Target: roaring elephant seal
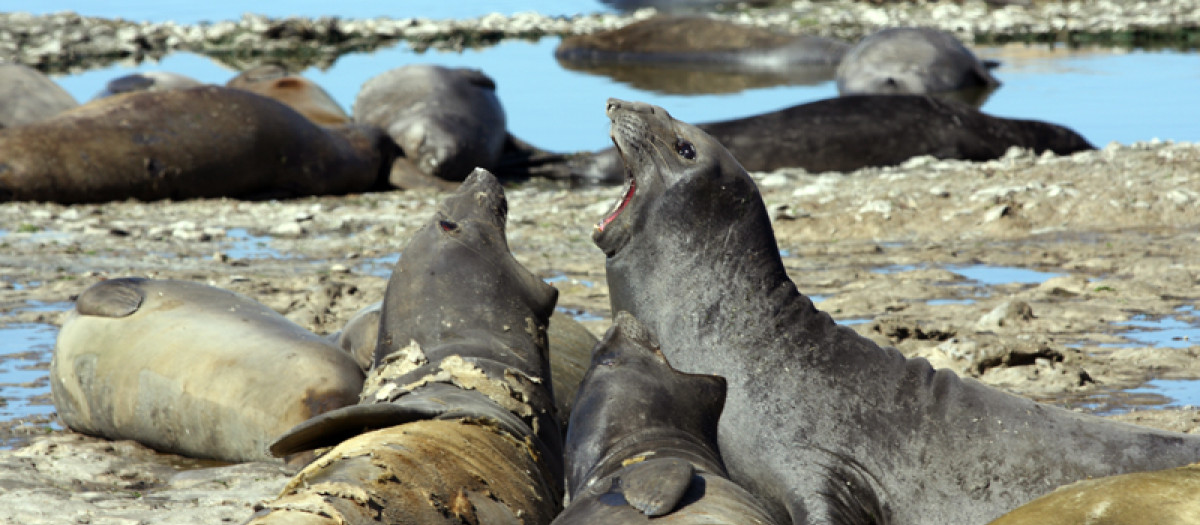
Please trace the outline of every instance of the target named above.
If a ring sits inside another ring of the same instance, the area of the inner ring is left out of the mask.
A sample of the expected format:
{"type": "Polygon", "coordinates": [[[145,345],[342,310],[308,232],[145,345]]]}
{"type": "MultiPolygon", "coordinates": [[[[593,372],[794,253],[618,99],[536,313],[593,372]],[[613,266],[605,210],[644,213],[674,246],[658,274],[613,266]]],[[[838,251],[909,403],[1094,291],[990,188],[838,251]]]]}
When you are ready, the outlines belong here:
{"type": "Polygon", "coordinates": [[[1142,428],[1039,404],[932,367],[923,359],[906,359],[898,350],[882,347],[835,322],[798,291],[782,264],[768,214],[753,180],[719,143],[696,127],[672,119],[662,107],[612,100],[607,105],[612,137],[628,168],[629,182],[623,198],[597,225],[592,238],[604,252],[613,311],[629,311],[657,336],[665,355],[682,372],[724,375],[730,387],[719,431],[719,447],[733,480],[769,502],[778,520],[799,523],[983,524],[1059,486],[1085,478],[1189,464],[1200,458],[1200,436],[1142,428]]]}
{"type": "Polygon", "coordinates": [[[297,475],[278,498],[255,516],[251,523],[512,523],[549,524],[561,504],[562,438],[550,384],[546,326],[557,299],[557,291],[520,265],[508,249],[505,231],[507,205],[502,188],[494,176],[480,168],[440,203],[431,221],[414,235],[395,267],[385,292],[377,350],[359,405],[328,412],[287,432],[271,445],[271,452],[284,455],[327,445],[337,446],[297,475]]]}
{"type": "Polygon", "coordinates": [[[309,79],[289,74],[283,66],[275,64],[266,64],[246,70],[227,82],[227,87],[245,90],[277,100],[287,105],[317,124],[328,126],[339,126],[349,124],[351,119],[337,102],[321,87],[309,79]]]}
{"type": "Polygon", "coordinates": [[[163,91],[175,89],[184,89],[203,86],[202,82],[191,77],[176,73],[161,71],[148,71],[121,76],[107,82],[104,89],[93,98],[95,99],[104,98],[124,93],[144,91],[163,91]]]}
{"type": "Polygon", "coordinates": [[[578,410],[572,416],[566,442],[568,504],[554,525],[615,524],[754,524],[765,525],[775,523],[756,498],[729,480],[717,449],[717,429],[726,393],[726,382],[718,376],[684,374],[671,368],[647,329],[626,312],[619,312],[605,337],[596,348],[577,400],[578,410]]]}
{"type": "Polygon", "coordinates": [[[1179,525],[1200,523],[1200,463],[1172,469],[1132,473],[1081,481],[1060,488],[1016,509],[993,521],[990,525],[1138,525],[1146,524],[1179,525]]]}
{"type": "Polygon", "coordinates": [[[0,63],[0,129],[44,120],[79,105],[73,97],[54,81],[36,69],[18,63],[0,63]]]}
{"type": "Polygon", "coordinates": [[[762,28],[701,16],[657,16],[616,29],[564,38],[555,51],[555,57],[565,68],[607,75],[640,88],[669,93],[703,93],[734,92],[753,87],[793,84],[812,84],[832,79],[837,65],[851,45],[841,41],[822,37],[776,33],[762,28]]]}
{"type": "Polygon", "coordinates": [[[846,53],[835,74],[839,94],[943,94],[952,99],[979,107],[1001,83],[989,71],[997,64],[982,62],[954,36],[943,31],[929,28],[898,27],[884,29],[863,38],[846,53]]]}
{"type": "Polygon", "coordinates": [[[274,198],[359,192],[377,188],[395,150],[390,140],[375,128],[354,126],[323,129],[278,101],[236,89],[208,86],[157,92],[135,92],[97,100],[43,121],[0,131],[0,202],[12,200],[52,201],[62,203],[99,202],[132,198],[144,200],[220,197],[274,198]]]}
{"type": "MultiPolygon", "coordinates": [[[[855,95],[821,100],[747,118],[696,125],[705,133],[718,141],[750,172],[769,171],[787,167],[798,167],[814,173],[831,171],[848,172],[867,167],[897,165],[915,156],[930,155],[937,158],[982,161],[1001,157],[1013,146],[1063,155],[1094,148],[1086,139],[1067,127],[1040,121],[994,117],[964,105],[922,95],[855,95]]],[[[607,149],[591,155],[579,155],[567,163],[572,177],[594,182],[615,183],[624,181],[624,167],[616,149],[607,149]]]]}
{"type": "MultiPolygon", "coordinates": [[[[558,413],[564,428],[570,414],[573,401],[590,359],[591,350],[597,342],[596,337],[568,314],[557,309],[550,317],[547,333],[552,382],[558,413]]],[[[352,316],[341,330],[328,336],[329,340],[351,355],[365,373],[369,371],[374,362],[374,354],[378,339],[382,304],[382,300],[363,308],[352,316]]]]}
{"type": "Polygon", "coordinates": [[[51,391],[58,414],[70,429],[115,440],[131,439],[162,451],[194,457],[233,461],[274,460],[266,448],[279,434],[320,413],[356,403],[364,381],[362,371],[339,349],[254,300],[232,292],[193,282],[123,278],[100,282],[81,293],[57,337],[50,373],[51,391]]]}

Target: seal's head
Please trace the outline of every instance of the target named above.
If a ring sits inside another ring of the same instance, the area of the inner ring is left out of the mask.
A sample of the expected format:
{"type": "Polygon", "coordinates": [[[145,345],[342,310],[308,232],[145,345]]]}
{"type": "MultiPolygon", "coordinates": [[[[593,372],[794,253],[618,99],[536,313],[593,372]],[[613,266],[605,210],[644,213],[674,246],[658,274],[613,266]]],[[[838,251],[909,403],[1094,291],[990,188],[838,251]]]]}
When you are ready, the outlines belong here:
{"type": "Polygon", "coordinates": [[[593,351],[591,366],[580,385],[567,436],[566,455],[569,463],[568,484],[572,493],[577,493],[588,480],[600,479],[629,463],[655,457],[683,457],[722,472],[716,450],[717,428],[726,395],[726,383],[723,377],[681,373],[670,366],[650,331],[630,314],[620,311],[614,319],[614,324],[593,351]]]}

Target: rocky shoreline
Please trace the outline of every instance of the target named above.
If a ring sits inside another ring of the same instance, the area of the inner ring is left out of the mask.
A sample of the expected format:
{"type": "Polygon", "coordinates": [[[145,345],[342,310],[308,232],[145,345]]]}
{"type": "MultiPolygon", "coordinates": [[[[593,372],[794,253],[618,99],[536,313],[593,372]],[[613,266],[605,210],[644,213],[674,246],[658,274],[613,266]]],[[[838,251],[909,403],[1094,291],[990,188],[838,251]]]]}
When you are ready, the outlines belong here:
{"type": "MultiPolygon", "coordinates": [[[[416,49],[458,49],[490,45],[509,38],[539,39],[615,28],[655,14],[651,8],[627,15],[603,13],[558,17],[526,12],[509,16],[494,14],[466,20],[435,20],[420,18],[339,19],[335,17],[278,19],[246,14],[239,20],[186,25],[172,22],[156,23],[89,17],[67,12],[38,16],[20,12],[0,13],[0,61],[20,62],[50,72],[79,70],[123,60],[157,58],[176,50],[205,54],[233,65],[266,57],[284,60],[297,67],[331,64],[341,54],[371,50],[404,42],[416,49]]],[[[1096,0],[1037,3],[996,7],[977,0],[955,2],[899,2],[878,4],[849,0],[798,0],[785,6],[740,10],[718,14],[722,18],[788,32],[812,34],[853,40],[880,28],[903,25],[935,27],[951,32],[968,42],[996,44],[1017,41],[1099,45],[1194,48],[1200,40],[1200,0],[1169,0],[1150,2],[1131,0],[1096,0]]]]}

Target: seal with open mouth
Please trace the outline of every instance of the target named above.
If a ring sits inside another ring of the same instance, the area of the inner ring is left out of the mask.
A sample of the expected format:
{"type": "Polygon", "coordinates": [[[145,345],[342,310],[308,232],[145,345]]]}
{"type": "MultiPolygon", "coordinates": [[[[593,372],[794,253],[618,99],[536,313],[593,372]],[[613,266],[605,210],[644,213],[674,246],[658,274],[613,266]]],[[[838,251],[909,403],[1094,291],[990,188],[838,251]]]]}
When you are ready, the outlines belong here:
{"type": "Polygon", "coordinates": [[[799,292],[783,267],[766,209],[752,179],[720,144],[695,127],[674,119],[659,107],[610,99],[607,106],[613,139],[627,167],[628,189],[613,212],[602,219],[592,237],[605,254],[613,311],[629,311],[657,335],[667,357],[682,372],[723,375],[730,388],[719,431],[719,446],[734,481],[769,501],[778,520],[799,523],[982,524],[1063,484],[1090,477],[1184,465],[1200,459],[1200,436],[1136,427],[1033,402],[932,367],[923,359],[907,359],[894,348],[884,348],[836,323],[799,292]]]}

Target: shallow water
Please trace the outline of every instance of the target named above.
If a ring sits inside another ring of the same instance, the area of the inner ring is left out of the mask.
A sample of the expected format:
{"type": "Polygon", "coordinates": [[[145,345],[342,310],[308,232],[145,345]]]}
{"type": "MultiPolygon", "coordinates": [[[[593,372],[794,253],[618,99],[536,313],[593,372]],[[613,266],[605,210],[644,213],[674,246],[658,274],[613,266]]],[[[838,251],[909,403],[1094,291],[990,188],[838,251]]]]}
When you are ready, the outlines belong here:
{"type": "Polygon", "coordinates": [[[46,415],[55,411],[48,398],[49,392],[48,367],[58,329],[48,324],[25,323],[0,327],[0,398],[7,403],[0,403],[0,422],[32,415],[46,415]]]}
{"type": "Polygon", "coordinates": [[[991,266],[986,265],[969,265],[965,266],[949,266],[945,268],[985,286],[993,286],[1013,283],[1022,284],[1038,284],[1051,278],[1064,275],[1060,273],[1053,273],[1037,271],[1018,267],[991,266]]]}

